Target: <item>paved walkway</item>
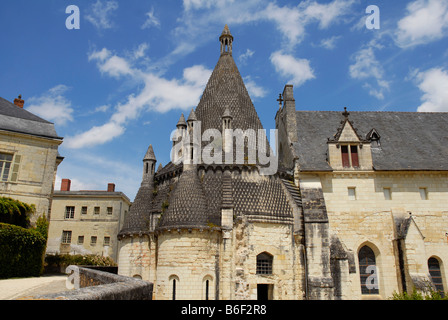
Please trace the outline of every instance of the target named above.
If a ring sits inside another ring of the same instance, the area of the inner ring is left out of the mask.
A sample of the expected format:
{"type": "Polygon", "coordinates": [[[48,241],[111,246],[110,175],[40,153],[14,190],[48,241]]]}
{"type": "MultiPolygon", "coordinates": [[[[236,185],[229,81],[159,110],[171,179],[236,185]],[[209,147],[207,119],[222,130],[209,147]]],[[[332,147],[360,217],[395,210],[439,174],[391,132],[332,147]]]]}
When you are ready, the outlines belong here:
{"type": "Polygon", "coordinates": [[[66,283],[67,275],[61,274],[63,275],[45,275],[41,277],[17,278],[0,280],[0,300],[11,300],[31,298],[31,297],[44,294],[56,293],[68,290],[66,287],[66,283]]]}

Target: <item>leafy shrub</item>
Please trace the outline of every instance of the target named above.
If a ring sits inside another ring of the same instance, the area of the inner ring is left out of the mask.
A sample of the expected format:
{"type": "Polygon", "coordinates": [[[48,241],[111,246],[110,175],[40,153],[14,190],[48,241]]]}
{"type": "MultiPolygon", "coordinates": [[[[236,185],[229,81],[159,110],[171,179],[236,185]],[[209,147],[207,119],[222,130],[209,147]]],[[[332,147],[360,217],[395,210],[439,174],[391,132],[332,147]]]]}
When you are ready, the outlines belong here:
{"type": "Polygon", "coordinates": [[[5,197],[0,197],[0,223],[5,223],[27,228],[30,226],[30,221],[29,216],[35,212],[35,206],[24,203],[20,201],[5,197]]]}
{"type": "Polygon", "coordinates": [[[433,290],[430,286],[425,293],[418,291],[414,288],[412,292],[410,294],[406,292],[400,293],[398,293],[394,292],[392,298],[390,299],[395,300],[448,300],[448,298],[447,294],[441,294],[440,292],[433,290]]]}
{"type": "Polygon", "coordinates": [[[0,223],[0,278],[40,276],[43,270],[43,259],[46,246],[46,239],[37,231],[32,229],[28,229],[10,224],[0,223]]]}
{"type": "Polygon", "coordinates": [[[109,257],[105,257],[97,255],[83,255],[57,254],[55,255],[47,255],[45,258],[45,263],[50,269],[58,268],[56,269],[64,268],[70,265],[79,265],[102,266],[116,266],[115,262],[109,257]]]}

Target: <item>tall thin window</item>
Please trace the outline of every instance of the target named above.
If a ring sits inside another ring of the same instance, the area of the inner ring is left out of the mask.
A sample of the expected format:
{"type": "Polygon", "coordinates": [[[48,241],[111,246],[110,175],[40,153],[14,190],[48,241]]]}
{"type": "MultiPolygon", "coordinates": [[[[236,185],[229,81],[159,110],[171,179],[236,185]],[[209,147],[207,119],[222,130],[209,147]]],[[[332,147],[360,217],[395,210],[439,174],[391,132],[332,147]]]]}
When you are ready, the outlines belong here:
{"type": "Polygon", "coordinates": [[[343,167],[346,168],[350,167],[350,162],[349,157],[348,146],[341,146],[342,160],[343,167]]]}
{"type": "Polygon", "coordinates": [[[206,280],[205,285],[205,300],[209,300],[209,280],[206,280]]]}
{"type": "Polygon", "coordinates": [[[273,256],[265,252],[263,252],[257,256],[257,260],[256,271],[257,274],[272,274],[273,256]]]}
{"type": "Polygon", "coordinates": [[[435,258],[433,257],[428,260],[428,266],[431,279],[437,291],[443,295],[444,290],[443,288],[443,284],[441,271],[439,261],[435,258]]]}
{"type": "Polygon", "coordinates": [[[173,279],[172,282],[172,300],[176,300],[176,279],[173,279]]]}
{"type": "Polygon", "coordinates": [[[378,279],[377,272],[375,255],[372,249],[367,246],[363,246],[360,250],[358,255],[359,261],[359,267],[361,287],[361,294],[378,294],[379,292],[378,279]]]}
{"type": "Polygon", "coordinates": [[[351,147],[350,145],[350,149],[351,157],[352,167],[356,167],[355,168],[359,167],[358,149],[357,146],[352,145],[351,147]]]}

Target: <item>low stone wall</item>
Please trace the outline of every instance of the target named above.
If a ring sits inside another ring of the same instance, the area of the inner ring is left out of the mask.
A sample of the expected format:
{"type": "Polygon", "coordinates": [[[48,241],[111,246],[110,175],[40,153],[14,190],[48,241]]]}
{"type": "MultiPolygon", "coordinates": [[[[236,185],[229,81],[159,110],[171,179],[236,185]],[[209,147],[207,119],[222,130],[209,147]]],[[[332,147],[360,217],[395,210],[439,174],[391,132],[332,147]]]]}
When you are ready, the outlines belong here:
{"type": "Polygon", "coordinates": [[[68,268],[75,271],[68,276],[69,280],[74,280],[75,285],[79,285],[79,289],[65,291],[60,293],[37,296],[33,299],[60,300],[152,300],[153,288],[153,283],[133,278],[93,269],[86,267],[71,266],[68,268]]]}

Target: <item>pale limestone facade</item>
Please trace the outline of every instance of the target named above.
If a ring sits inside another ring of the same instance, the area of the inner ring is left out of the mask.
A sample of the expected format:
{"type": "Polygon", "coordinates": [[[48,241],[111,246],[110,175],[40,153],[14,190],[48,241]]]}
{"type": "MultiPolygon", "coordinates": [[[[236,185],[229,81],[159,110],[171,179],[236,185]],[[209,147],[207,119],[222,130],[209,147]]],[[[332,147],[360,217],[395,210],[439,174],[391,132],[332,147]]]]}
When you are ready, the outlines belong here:
{"type": "Polygon", "coordinates": [[[47,254],[63,253],[76,254],[93,254],[112,258],[116,262],[118,259],[118,246],[117,235],[123,224],[125,216],[129,211],[131,203],[127,196],[121,192],[117,192],[113,189],[108,191],[54,191],[52,207],[52,214],[49,227],[49,231],[47,247],[47,254]]]}
{"type": "MultiPolygon", "coordinates": [[[[332,135],[325,136],[320,150],[323,161],[327,163],[327,168],[316,161],[307,159],[301,162],[301,157],[305,157],[300,149],[306,137],[300,137],[307,130],[301,130],[299,119],[303,117],[302,123],[313,121],[309,126],[315,128],[320,124],[328,127],[329,121],[325,112],[295,112],[293,107],[288,109],[288,104],[294,104],[291,87],[286,85],[284,93],[286,97],[285,106],[279,110],[276,120],[282,145],[290,145],[280,157],[282,161],[294,169],[295,183],[300,189],[303,197],[308,190],[319,190],[322,196],[320,202],[326,210],[328,234],[327,240],[321,235],[313,241],[319,246],[325,242],[340,244],[348,256],[341,259],[334,260],[331,273],[335,293],[342,299],[386,299],[392,297],[394,292],[412,291],[414,287],[423,291],[434,284],[429,269],[429,259],[434,258],[438,261],[443,289],[447,292],[448,226],[448,171],[441,166],[439,171],[431,168],[432,158],[423,159],[422,169],[411,168],[415,163],[410,162],[408,171],[403,166],[407,153],[399,154],[398,160],[390,164],[389,168],[381,170],[376,166],[373,156],[387,158],[391,151],[382,147],[375,141],[369,141],[355,129],[366,125],[361,114],[356,115],[357,121],[348,121],[352,117],[346,111],[334,121],[332,135]],[[362,293],[359,260],[360,250],[365,246],[369,247],[375,255],[377,293],[368,294],[362,293]],[[344,157],[342,149],[343,145],[356,146],[357,159],[353,159],[350,153],[344,157]],[[286,128],[287,119],[292,117],[297,129],[290,133],[286,128]],[[317,168],[313,170],[308,163],[312,163],[317,168]],[[344,165],[344,158],[350,160],[344,165]],[[340,273],[335,276],[336,268],[340,273]],[[430,169],[424,170],[425,165],[430,169]]],[[[320,264],[309,265],[309,273],[323,274],[320,264]]],[[[369,118],[367,127],[363,128],[365,132],[379,125],[369,118]]],[[[365,117],[378,118],[384,122],[381,114],[370,114],[365,117]]],[[[411,158],[418,158],[418,148],[414,153],[410,149],[411,158]]],[[[397,124],[392,123],[387,128],[393,132],[397,124]]],[[[392,114],[383,116],[393,118],[401,115],[392,114]]],[[[442,114],[434,114],[434,118],[447,116],[442,114]]],[[[425,148],[432,149],[432,145],[426,144],[425,148]]],[[[414,118],[420,119],[419,114],[415,113],[414,118]]],[[[410,131],[419,130],[410,126],[410,131]]],[[[436,130],[427,128],[436,135],[436,130]]],[[[402,147],[396,144],[392,149],[402,147]]],[[[434,154],[435,162],[439,155],[434,154]]],[[[404,117],[413,117],[407,113],[404,117]]],[[[402,144],[408,144],[403,139],[402,144]]],[[[415,135],[408,138],[415,139],[415,135]]]]}
{"type": "Polygon", "coordinates": [[[63,139],[56,135],[53,124],[41,119],[25,110],[19,106],[0,98],[0,154],[10,156],[11,162],[8,175],[5,171],[5,164],[2,163],[2,173],[0,179],[0,197],[10,197],[35,206],[36,210],[34,215],[29,219],[33,225],[39,216],[45,216],[48,220],[50,216],[53,189],[58,165],[62,162],[63,158],[58,155],[58,148],[63,139]]]}
{"type": "MultiPolygon", "coordinates": [[[[235,300],[271,299],[280,300],[309,300],[388,299],[396,292],[424,290],[436,283],[446,289],[448,238],[448,169],[446,147],[440,138],[448,124],[448,116],[443,115],[359,113],[351,116],[349,112],[303,112],[296,110],[292,85],[287,85],[279,99],[280,107],[274,120],[278,131],[279,171],[271,176],[260,175],[259,164],[204,164],[169,163],[155,171],[156,158],[151,145],[143,159],[143,175],[141,185],[128,218],[119,234],[119,274],[141,278],[154,283],[154,299],[235,300]],[[420,146],[432,140],[433,158],[420,146]],[[422,133],[426,127],[430,127],[429,134],[422,133]]],[[[199,124],[204,128],[226,129],[231,128],[262,128],[231,54],[233,38],[226,25],[220,38],[221,56],[211,76],[196,110],[192,110],[186,122],[182,114],[176,127],[182,132],[192,131],[199,124]]],[[[187,149],[173,155],[186,155],[195,142],[191,140],[187,149]]]]}

